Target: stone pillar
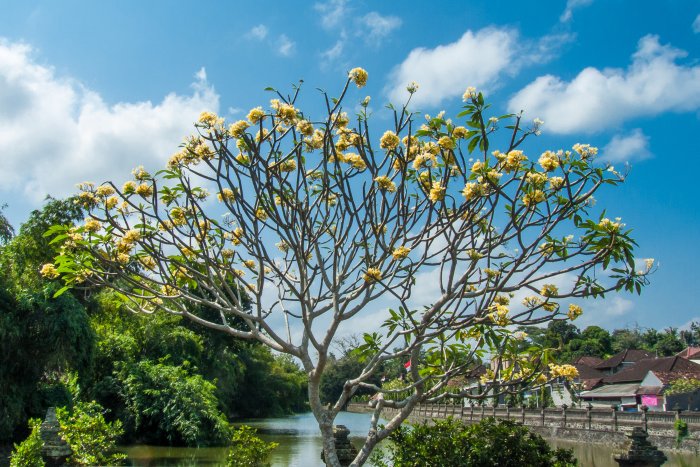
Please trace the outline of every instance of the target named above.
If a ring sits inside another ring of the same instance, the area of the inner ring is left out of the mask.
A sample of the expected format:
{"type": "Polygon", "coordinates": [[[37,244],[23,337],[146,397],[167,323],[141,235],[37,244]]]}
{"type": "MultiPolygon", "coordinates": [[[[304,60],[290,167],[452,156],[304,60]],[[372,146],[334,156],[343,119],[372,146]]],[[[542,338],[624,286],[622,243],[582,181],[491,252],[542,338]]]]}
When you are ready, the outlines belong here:
{"type": "Polygon", "coordinates": [[[586,410],[587,410],[588,430],[590,431],[592,427],[592,404],[589,402],[587,405],[586,410]]]}
{"type": "Polygon", "coordinates": [[[627,453],[614,456],[615,461],[622,467],[659,467],[668,460],[664,453],[647,441],[648,433],[640,427],[634,427],[630,434],[627,435],[631,441],[629,449],[627,453]]]}
{"type": "Polygon", "coordinates": [[[65,465],[66,461],[71,456],[72,451],[66,442],[60,437],[60,427],[56,415],[55,407],[49,407],[46,414],[45,419],[42,423],[40,429],[40,434],[43,444],[41,451],[42,458],[48,467],[60,466],[65,465]]]}
{"type": "Polygon", "coordinates": [[[562,426],[565,427],[566,427],[567,423],[567,415],[566,411],[568,407],[567,404],[562,404],[562,426]]]}
{"type": "Polygon", "coordinates": [[[611,405],[612,415],[613,427],[613,431],[617,431],[618,429],[617,416],[617,406],[615,405],[611,405]]]}
{"type": "MultiPolygon", "coordinates": [[[[348,438],[350,431],[345,425],[336,425],[333,430],[334,442],[337,455],[341,466],[349,466],[358,453],[358,450],[354,447],[348,438]]],[[[321,459],[325,464],[325,456],[323,450],[321,453],[321,459]]]]}
{"type": "Polygon", "coordinates": [[[526,408],[524,404],[523,404],[521,408],[521,422],[524,426],[525,425],[526,415],[526,408]]]}
{"type": "Polygon", "coordinates": [[[649,409],[650,408],[645,405],[643,405],[640,407],[642,411],[642,425],[645,432],[648,432],[648,426],[647,413],[649,409]]]}

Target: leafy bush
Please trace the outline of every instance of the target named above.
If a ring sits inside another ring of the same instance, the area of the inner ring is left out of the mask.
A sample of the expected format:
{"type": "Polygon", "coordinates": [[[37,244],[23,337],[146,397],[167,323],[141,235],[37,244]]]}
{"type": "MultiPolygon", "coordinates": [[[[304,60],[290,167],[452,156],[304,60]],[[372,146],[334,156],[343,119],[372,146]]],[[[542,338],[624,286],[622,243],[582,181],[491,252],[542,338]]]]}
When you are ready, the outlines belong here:
{"type": "Polygon", "coordinates": [[[686,378],[681,378],[671,381],[668,387],[665,392],[666,395],[670,395],[686,393],[692,392],[700,388],[700,379],[692,377],[686,378]]]}
{"type": "Polygon", "coordinates": [[[41,457],[41,449],[43,444],[40,435],[40,431],[41,419],[29,419],[30,434],[22,443],[14,445],[14,450],[10,458],[10,467],[44,467],[44,463],[41,457]]]}
{"type": "Polygon", "coordinates": [[[133,364],[123,364],[118,376],[122,385],[132,427],[135,432],[142,435],[140,441],[155,443],[166,442],[173,445],[199,446],[228,444],[230,437],[230,429],[227,419],[218,408],[218,403],[215,393],[215,385],[198,374],[193,374],[193,370],[187,362],[180,366],[170,365],[163,361],[157,363],[146,360],[133,364]]]}
{"type": "Polygon", "coordinates": [[[272,442],[268,443],[264,441],[257,436],[257,430],[248,426],[244,425],[238,428],[233,432],[232,441],[232,446],[228,454],[227,463],[227,467],[266,467],[270,465],[267,461],[270,452],[278,446],[278,443],[272,442]]]}
{"type": "Polygon", "coordinates": [[[570,467],[579,465],[571,450],[559,449],[552,449],[544,439],[516,422],[491,418],[487,418],[477,424],[467,425],[452,419],[436,421],[434,425],[420,424],[408,428],[402,426],[390,436],[392,444],[383,460],[374,458],[374,462],[379,466],[409,467],[441,465],[479,467],[522,467],[526,466],[549,467],[570,467]]]}
{"type": "Polygon", "coordinates": [[[58,408],[56,413],[61,429],[61,436],[68,444],[73,452],[68,462],[78,465],[113,465],[119,463],[126,458],[125,454],[116,452],[116,442],[123,432],[121,422],[117,421],[110,423],[105,420],[103,414],[103,408],[95,402],[79,402],[75,404],[72,411],[65,408],[58,408]]]}

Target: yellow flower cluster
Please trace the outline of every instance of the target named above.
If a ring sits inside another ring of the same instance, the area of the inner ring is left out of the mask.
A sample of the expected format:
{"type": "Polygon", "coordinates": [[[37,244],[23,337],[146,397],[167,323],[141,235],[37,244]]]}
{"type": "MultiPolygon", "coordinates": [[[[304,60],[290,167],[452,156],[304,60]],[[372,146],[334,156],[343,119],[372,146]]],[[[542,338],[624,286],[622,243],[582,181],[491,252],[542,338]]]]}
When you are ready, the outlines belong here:
{"type": "Polygon", "coordinates": [[[547,176],[545,173],[535,172],[528,172],[526,175],[526,179],[528,183],[539,188],[543,187],[547,180],[547,176]]]}
{"type": "Polygon", "coordinates": [[[46,278],[51,279],[57,278],[60,274],[52,263],[46,263],[41,267],[40,272],[41,275],[46,278]]]}
{"type": "Polygon", "coordinates": [[[297,113],[297,109],[293,105],[289,104],[280,104],[277,110],[277,114],[284,123],[288,125],[293,125],[297,122],[298,118],[297,113]]]}
{"type": "Polygon", "coordinates": [[[560,164],[559,158],[557,156],[554,152],[548,150],[543,153],[539,158],[538,162],[543,169],[548,172],[555,170],[560,164]]]}
{"type": "Polygon", "coordinates": [[[314,130],[313,126],[310,121],[305,120],[301,120],[297,123],[296,128],[298,132],[305,136],[312,136],[314,132],[314,130]]]}
{"type": "Polygon", "coordinates": [[[465,197],[466,201],[469,201],[478,197],[483,194],[483,188],[480,184],[472,182],[468,182],[465,186],[461,194],[465,197]]]}
{"type": "Polygon", "coordinates": [[[368,75],[367,71],[360,67],[356,67],[351,70],[348,75],[349,79],[356,84],[357,87],[360,88],[364,87],[367,83],[368,75]]]}
{"type": "Polygon", "coordinates": [[[241,138],[244,134],[246,129],[250,126],[248,122],[244,120],[240,120],[233,123],[229,126],[229,133],[232,137],[237,138],[241,138]]]}
{"type": "Polygon", "coordinates": [[[139,261],[146,269],[151,270],[155,270],[157,265],[156,262],[154,258],[150,256],[143,256],[139,258],[139,261]]]}
{"type": "Polygon", "coordinates": [[[551,177],[549,180],[550,188],[553,190],[559,190],[564,184],[564,178],[562,177],[551,177]]]}
{"type": "Polygon", "coordinates": [[[524,155],[523,151],[519,150],[512,150],[505,154],[504,154],[499,151],[494,151],[492,154],[501,162],[503,170],[507,173],[513,172],[517,172],[523,166],[523,162],[527,160],[527,156],[524,155]]]}
{"type": "Polygon", "coordinates": [[[509,310],[508,306],[504,305],[495,305],[491,307],[492,311],[488,315],[493,323],[499,326],[506,326],[511,322],[508,316],[509,310]]]}
{"type": "Polygon", "coordinates": [[[355,153],[348,153],[344,155],[344,161],[350,164],[354,168],[362,171],[366,169],[366,164],[363,158],[359,154],[355,153]]]}
{"type": "Polygon", "coordinates": [[[556,285],[552,284],[544,284],[540,290],[540,294],[545,297],[554,297],[559,294],[558,293],[558,288],[556,285]]]}
{"type": "Polygon", "coordinates": [[[397,148],[400,142],[399,138],[394,132],[389,130],[384,133],[380,140],[380,148],[387,150],[392,150],[397,148]]]}
{"type": "Polygon", "coordinates": [[[264,119],[265,115],[265,113],[262,107],[257,107],[250,110],[247,116],[248,121],[253,124],[257,124],[264,119]]]}
{"type": "Polygon", "coordinates": [[[399,261],[404,259],[407,257],[411,250],[408,248],[404,246],[400,246],[396,248],[393,250],[392,255],[395,260],[399,260],[399,261]]]}
{"type": "Polygon", "coordinates": [[[253,260],[246,260],[242,262],[246,267],[250,269],[254,269],[256,266],[256,262],[253,260]]]}
{"type": "Polygon", "coordinates": [[[113,187],[109,185],[101,185],[96,189],[95,194],[100,197],[107,197],[112,195],[116,192],[115,191],[113,187]]]}
{"type": "Polygon", "coordinates": [[[441,181],[434,181],[428,195],[429,200],[434,203],[441,201],[445,198],[446,191],[446,187],[442,186],[441,181]]]}
{"type": "Polygon", "coordinates": [[[324,142],[324,132],[320,130],[316,129],[311,137],[304,140],[310,150],[323,148],[324,142]]]}
{"type": "Polygon", "coordinates": [[[616,218],[616,221],[614,222],[607,218],[603,218],[598,224],[598,226],[604,229],[609,232],[617,232],[620,228],[624,226],[624,224],[620,222],[620,218],[616,218]]]}
{"type": "Polygon", "coordinates": [[[135,193],[145,198],[146,197],[151,196],[153,193],[153,188],[150,184],[144,183],[138,185],[135,189],[135,193]]]}
{"type": "Polygon", "coordinates": [[[463,139],[467,137],[468,131],[464,126],[459,126],[454,128],[452,135],[453,137],[459,139],[463,139]]]}
{"type": "Polygon", "coordinates": [[[364,273],[363,278],[365,282],[371,283],[379,281],[382,279],[382,275],[381,271],[377,268],[368,268],[366,272],[364,273]]]}
{"type": "Polygon", "coordinates": [[[241,242],[241,238],[243,237],[244,233],[243,229],[241,227],[237,227],[231,234],[231,242],[235,245],[239,245],[241,242]]]}
{"type": "Polygon", "coordinates": [[[477,95],[477,91],[475,87],[467,87],[462,97],[463,97],[463,101],[466,102],[476,97],[477,95]]]}
{"type": "Polygon", "coordinates": [[[561,365],[553,364],[549,364],[549,369],[551,377],[554,378],[563,377],[569,380],[575,379],[579,374],[577,369],[573,365],[565,364],[561,365]]]}
{"type": "Polygon", "coordinates": [[[224,119],[219,117],[215,114],[211,112],[205,111],[200,114],[199,119],[199,123],[208,126],[220,126],[224,124],[224,119]]]}
{"type": "Polygon", "coordinates": [[[228,201],[233,201],[235,198],[235,194],[233,190],[228,188],[223,188],[222,191],[217,194],[217,198],[219,202],[228,201]]]}
{"type": "Polygon", "coordinates": [[[583,144],[577,143],[571,148],[580,155],[583,160],[585,160],[598,154],[598,147],[593,147],[588,144],[583,144]]]}
{"type": "Polygon", "coordinates": [[[102,227],[101,223],[95,219],[93,218],[86,218],[85,221],[84,227],[86,231],[91,232],[98,232],[102,227]]]}
{"type": "Polygon", "coordinates": [[[545,201],[545,195],[543,191],[538,189],[535,189],[528,193],[523,196],[522,201],[525,206],[529,208],[534,206],[539,203],[545,201]]]}
{"type": "Polygon", "coordinates": [[[380,190],[385,191],[392,193],[396,191],[396,186],[394,182],[387,176],[379,176],[373,179],[377,184],[380,190]]]}
{"type": "Polygon", "coordinates": [[[450,137],[448,136],[443,136],[438,139],[438,144],[442,149],[451,150],[452,150],[456,148],[456,144],[454,140],[450,137]]]}
{"type": "Polygon", "coordinates": [[[105,200],[105,206],[108,210],[113,208],[118,204],[119,200],[120,199],[115,196],[111,196],[105,200]]]}
{"type": "Polygon", "coordinates": [[[582,308],[579,306],[575,304],[570,304],[568,308],[568,315],[569,319],[573,321],[574,320],[580,316],[583,312],[582,308]]]}

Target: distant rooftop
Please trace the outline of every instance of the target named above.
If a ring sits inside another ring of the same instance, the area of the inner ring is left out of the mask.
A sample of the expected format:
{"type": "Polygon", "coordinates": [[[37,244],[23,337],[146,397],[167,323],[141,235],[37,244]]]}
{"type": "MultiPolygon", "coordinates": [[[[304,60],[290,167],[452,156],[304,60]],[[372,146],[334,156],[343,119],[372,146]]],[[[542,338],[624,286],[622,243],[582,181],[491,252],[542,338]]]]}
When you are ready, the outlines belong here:
{"type": "Polygon", "coordinates": [[[637,349],[628,349],[614,355],[595,366],[596,368],[602,370],[615,368],[624,362],[637,362],[644,359],[654,358],[654,354],[645,350],[637,349]]]}

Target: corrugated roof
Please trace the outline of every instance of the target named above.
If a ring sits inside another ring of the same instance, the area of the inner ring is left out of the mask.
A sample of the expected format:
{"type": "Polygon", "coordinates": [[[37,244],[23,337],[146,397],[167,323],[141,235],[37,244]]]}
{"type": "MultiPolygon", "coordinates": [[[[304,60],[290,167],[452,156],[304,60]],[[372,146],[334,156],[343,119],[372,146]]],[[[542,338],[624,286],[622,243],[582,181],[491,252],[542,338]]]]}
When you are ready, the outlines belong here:
{"type": "Polygon", "coordinates": [[[636,362],[640,360],[650,358],[655,355],[645,350],[635,349],[628,349],[618,353],[598,364],[595,368],[602,369],[606,369],[615,368],[623,362],[636,362]]]}
{"type": "Polygon", "coordinates": [[[700,358],[700,347],[687,347],[687,348],[683,350],[677,354],[676,355],[687,359],[700,358]]]}
{"type": "Polygon", "coordinates": [[[626,384],[616,384],[606,385],[589,391],[581,392],[581,398],[608,398],[631,397],[637,396],[635,395],[640,386],[638,383],[628,383],[626,384]]]}
{"type": "Polygon", "coordinates": [[[632,366],[621,371],[613,375],[605,377],[603,382],[607,384],[641,382],[649,371],[660,372],[669,372],[682,374],[687,373],[691,373],[700,375],[700,365],[681,357],[673,356],[674,357],[655,358],[640,360],[632,366]]]}

